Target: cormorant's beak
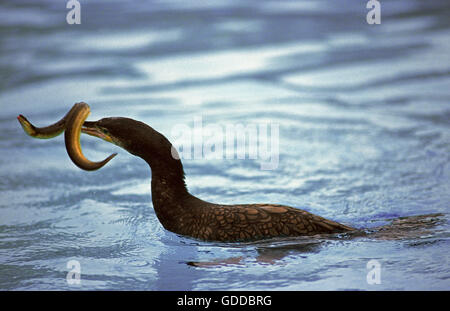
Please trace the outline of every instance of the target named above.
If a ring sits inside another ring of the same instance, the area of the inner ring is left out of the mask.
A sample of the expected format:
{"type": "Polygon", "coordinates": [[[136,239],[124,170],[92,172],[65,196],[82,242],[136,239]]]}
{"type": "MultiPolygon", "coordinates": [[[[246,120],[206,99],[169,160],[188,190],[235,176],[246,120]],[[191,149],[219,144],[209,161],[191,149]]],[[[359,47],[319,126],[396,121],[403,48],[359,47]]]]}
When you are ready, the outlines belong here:
{"type": "Polygon", "coordinates": [[[108,135],[102,132],[97,126],[97,122],[85,121],[81,130],[82,133],[86,134],[103,139],[104,140],[111,143],[114,143],[111,137],[111,136],[108,135]]]}

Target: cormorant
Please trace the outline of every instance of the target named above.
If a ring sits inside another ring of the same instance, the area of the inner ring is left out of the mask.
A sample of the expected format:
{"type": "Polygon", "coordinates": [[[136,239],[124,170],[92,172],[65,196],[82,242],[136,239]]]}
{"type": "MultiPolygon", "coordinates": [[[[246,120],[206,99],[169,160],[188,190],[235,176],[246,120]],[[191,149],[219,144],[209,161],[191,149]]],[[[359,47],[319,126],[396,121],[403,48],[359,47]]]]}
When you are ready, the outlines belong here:
{"type": "Polygon", "coordinates": [[[151,192],[154,209],[159,220],[165,229],[178,234],[208,241],[234,242],[259,240],[268,238],[302,236],[345,232],[355,230],[354,228],[326,219],[303,210],[287,206],[274,204],[242,204],[228,205],[216,204],[204,201],[189,193],[185,183],[185,176],[182,164],[175,149],[166,137],[145,123],[128,118],[118,117],[104,118],[94,122],[85,121],[91,110],[86,103],[77,103],[65,117],[53,125],[43,128],[36,128],[21,114],[18,119],[25,131],[31,136],[41,138],[50,138],[60,134],[65,130],[65,142],[67,151],[72,161],[79,167],[85,170],[93,170],[98,169],[104,165],[117,154],[113,154],[101,162],[92,162],[85,158],[82,152],[80,144],[80,133],[85,133],[115,144],[146,161],[151,169],[151,192]]]}

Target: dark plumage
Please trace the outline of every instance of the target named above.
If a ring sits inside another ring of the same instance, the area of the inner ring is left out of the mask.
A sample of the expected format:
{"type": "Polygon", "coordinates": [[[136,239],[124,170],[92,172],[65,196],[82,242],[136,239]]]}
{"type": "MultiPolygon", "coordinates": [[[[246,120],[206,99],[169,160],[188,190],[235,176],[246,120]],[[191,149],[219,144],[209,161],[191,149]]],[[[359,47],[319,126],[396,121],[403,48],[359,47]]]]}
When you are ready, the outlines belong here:
{"type": "Polygon", "coordinates": [[[256,240],[275,237],[288,237],[343,232],[353,230],[353,228],[323,218],[302,210],[286,206],[270,204],[257,204],[227,205],[215,204],[201,200],[188,192],[184,179],[184,173],[181,161],[171,155],[174,151],[172,145],[163,135],[144,123],[128,118],[106,118],[95,122],[85,122],[81,131],[85,133],[102,138],[114,143],[128,151],[132,154],[142,158],[150,165],[152,174],[151,188],[153,205],[157,216],[162,225],[168,230],[180,234],[204,240],[230,242],[256,240]]]}

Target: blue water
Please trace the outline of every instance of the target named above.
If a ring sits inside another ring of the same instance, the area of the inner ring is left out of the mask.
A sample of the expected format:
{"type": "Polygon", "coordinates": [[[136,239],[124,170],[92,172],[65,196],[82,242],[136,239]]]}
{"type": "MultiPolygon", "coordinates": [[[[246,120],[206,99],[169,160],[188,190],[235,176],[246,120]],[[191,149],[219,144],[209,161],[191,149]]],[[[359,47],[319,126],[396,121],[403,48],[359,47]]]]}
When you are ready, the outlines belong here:
{"type": "Polygon", "coordinates": [[[81,0],[81,25],[67,25],[65,1],[6,0],[0,3],[0,290],[353,290],[450,290],[449,246],[450,162],[450,8],[449,1],[382,1],[380,26],[366,24],[366,1],[335,0],[293,1],[85,1],[81,0]],[[362,229],[390,223],[389,219],[441,212],[441,221],[430,229],[410,237],[385,239],[371,237],[320,239],[239,244],[206,243],[167,232],[157,220],[150,197],[150,170],[145,162],[112,145],[91,137],[82,137],[83,152],[92,160],[99,160],[114,151],[120,154],[98,172],[80,171],[67,157],[62,136],[51,140],[37,140],[26,136],[15,119],[21,112],[39,127],[59,120],[75,102],[86,101],[91,107],[90,121],[109,116],[124,116],[142,120],[173,140],[172,130],[177,123],[192,127],[200,116],[204,125],[251,124],[279,124],[279,162],[274,170],[261,170],[259,159],[183,159],[189,191],[205,200],[220,203],[278,203],[297,207],[362,229]],[[374,258],[380,265],[380,284],[367,283],[367,263],[374,258]],[[66,281],[69,260],[80,262],[80,284],[71,285],[66,281]]]}

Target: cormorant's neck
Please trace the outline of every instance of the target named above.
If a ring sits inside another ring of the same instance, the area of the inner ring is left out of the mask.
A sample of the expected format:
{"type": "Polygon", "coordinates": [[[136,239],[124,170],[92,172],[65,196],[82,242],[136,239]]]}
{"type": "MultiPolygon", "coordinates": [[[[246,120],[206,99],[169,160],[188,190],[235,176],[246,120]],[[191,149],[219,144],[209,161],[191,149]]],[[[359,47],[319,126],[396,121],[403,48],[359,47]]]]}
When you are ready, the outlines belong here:
{"type": "Polygon", "coordinates": [[[180,159],[173,154],[175,150],[170,142],[164,136],[147,125],[139,123],[134,131],[135,135],[128,139],[127,150],[131,153],[140,157],[148,163],[151,169],[152,176],[151,181],[151,190],[153,206],[158,218],[165,228],[175,232],[180,216],[188,211],[186,201],[192,197],[188,192],[185,182],[184,170],[180,159]]]}
{"type": "Polygon", "coordinates": [[[167,159],[166,163],[155,165],[153,162],[153,165],[149,163],[152,173],[152,197],[155,190],[157,197],[161,196],[166,197],[165,199],[175,200],[183,198],[188,192],[185,182],[185,177],[183,167],[180,160],[172,159],[167,159]]]}
{"type": "Polygon", "coordinates": [[[135,139],[135,144],[132,150],[133,154],[140,157],[148,163],[152,172],[152,194],[156,191],[157,196],[169,196],[174,200],[187,193],[187,191],[183,166],[174,148],[167,138],[160,133],[145,125],[147,127],[144,132],[141,133],[138,139],[135,139]]]}
{"type": "Polygon", "coordinates": [[[153,207],[158,218],[162,225],[169,231],[177,232],[178,224],[182,215],[189,211],[188,204],[186,204],[187,199],[191,196],[188,192],[184,179],[184,174],[181,161],[172,159],[174,161],[178,161],[178,163],[172,162],[169,166],[153,168],[155,165],[149,165],[152,171],[151,186],[151,190],[153,207]]]}

